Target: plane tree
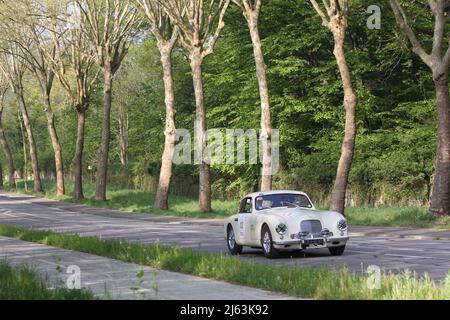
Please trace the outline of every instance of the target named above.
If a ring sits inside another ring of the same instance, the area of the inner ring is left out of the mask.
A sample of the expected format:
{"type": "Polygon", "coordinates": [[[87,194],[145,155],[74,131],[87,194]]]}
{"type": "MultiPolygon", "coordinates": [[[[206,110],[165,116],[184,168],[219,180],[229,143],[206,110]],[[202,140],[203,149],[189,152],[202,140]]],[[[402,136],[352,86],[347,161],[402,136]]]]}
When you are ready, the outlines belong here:
{"type": "Polygon", "coordinates": [[[101,139],[98,152],[96,180],[96,188],[95,199],[98,201],[106,201],[106,191],[111,130],[111,112],[113,79],[128,51],[132,39],[136,35],[142,20],[136,9],[131,4],[129,1],[117,0],[107,0],[103,1],[93,0],[76,0],[75,4],[80,16],[80,29],[90,45],[90,52],[95,62],[102,72],[103,78],[103,116],[101,128],[101,139]]]}
{"type": "Polygon", "coordinates": [[[346,32],[348,27],[349,5],[347,0],[326,0],[322,1],[322,6],[315,0],[310,1],[320,17],[323,25],[331,31],[334,41],[334,54],[339,70],[344,91],[345,127],[344,140],[341,149],[341,153],[334,185],[331,196],[331,204],[330,209],[344,214],[348,180],[354,156],[356,136],[356,118],[357,96],[353,87],[352,80],[352,76],[346,59],[345,48],[345,44],[346,32]]]}
{"type": "Polygon", "coordinates": [[[75,150],[72,162],[74,182],[74,198],[79,200],[84,198],[83,183],[83,157],[85,141],[85,130],[87,113],[90,107],[91,95],[96,86],[100,70],[96,67],[93,55],[91,43],[86,39],[83,28],[84,25],[79,22],[80,17],[71,2],[67,1],[64,6],[55,9],[52,18],[48,20],[46,27],[50,34],[54,50],[43,50],[47,58],[50,62],[49,65],[53,70],[63,89],[66,94],[68,103],[75,113],[77,122],[75,150]]]}
{"type": "Polygon", "coordinates": [[[202,67],[205,58],[212,54],[223,29],[225,25],[224,21],[224,17],[231,0],[213,0],[209,1],[199,0],[158,0],[160,4],[167,14],[178,28],[180,35],[179,41],[188,54],[192,74],[196,105],[196,118],[195,122],[196,138],[196,158],[199,163],[199,209],[203,212],[208,212],[212,211],[211,202],[211,181],[210,166],[207,153],[207,134],[206,111],[204,97],[204,85],[202,67]]]}
{"type": "Polygon", "coordinates": [[[448,81],[450,61],[450,35],[448,25],[449,19],[447,10],[450,5],[448,0],[429,0],[426,9],[430,11],[434,19],[434,31],[432,35],[431,46],[431,50],[427,50],[426,45],[419,40],[420,31],[415,30],[407,13],[402,4],[397,0],[390,0],[390,5],[392,9],[399,27],[402,32],[411,45],[411,49],[427,66],[431,70],[436,93],[436,98],[438,118],[438,131],[434,181],[431,194],[429,213],[434,216],[445,215],[450,215],[450,114],[449,91],[449,81],[448,81]]]}
{"type": "Polygon", "coordinates": [[[9,41],[14,42],[19,50],[16,51],[26,63],[27,67],[34,76],[37,82],[41,95],[46,122],[54,157],[56,182],[56,195],[61,196],[65,194],[64,174],[63,163],[62,149],[55,122],[55,115],[52,108],[51,93],[53,87],[55,76],[54,70],[50,67],[55,52],[55,48],[49,32],[45,26],[51,7],[45,5],[37,6],[31,1],[27,0],[21,0],[10,5],[7,12],[11,18],[7,21],[10,23],[3,22],[7,28],[9,35],[9,41]],[[50,51],[50,55],[46,54],[50,51]]]}
{"type": "Polygon", "coordinates": [[[0,44],[0,70],[7,81],[11,90],[15,94],[21,114],[26,132],[29,146],[29,150],[33,175],[33,181],[34,191],[38,193],[43,191],[38,160],[37,147],[32,127],[24,94],[24,87],[23,83],[24,79],[24,75],[27,69],[27,63],[25,59],[23,59],[21,50],[18,44],[10,41],[6,41],[2,40],[0,44]]]}
{"type": "Polygon", "coordinates": [[[15,177],[15,168],[14,161],[10,147],[8,142],[6,138],[2,123],[3,117],[2,117],[5,106],[5,100],[6,94],[9,88],[8,82],[6,80],[3,75],[0,75],[0,145],[4,153],[7,164],[9,176],[9,186],[13,188],[17,187],[16,186],[15,177]]]}
{"type": "Polygon", "coordinates": [[[145,15],[150,25],[151,31],[155,39],[160,55],[161,64],[163,71],[163,76],[165,100],[165,127],[164,136],[165,134],[164,148],[161,161],[161,167],[154,207],[160,209],[169,209],[168,201],[169,190],[172,173],[172,165],[175,146],[176,133],[175,118],[176,114],[174,84],[172,60],[172,53],[179,36],[178,26],[171,21],[169,16],[165,12],[163,8],[157,0],[139,0],[135,2],[137,6],[145,15]]]}
{"type": "Polygon", "coordinates": [[[269,92],[266,69],[267,69],[264,56],[259,29],[259,17],[261,12],[262,0],[232,0],[242,11],[247,22],[252,42],[256,68],[256,74],[258,83],[261,107],[261,130],[260,135],[262,159],[262,170],[260,187],[261,191],[268,191],[272,189],[272,120],[270,106],[269,92]]]}

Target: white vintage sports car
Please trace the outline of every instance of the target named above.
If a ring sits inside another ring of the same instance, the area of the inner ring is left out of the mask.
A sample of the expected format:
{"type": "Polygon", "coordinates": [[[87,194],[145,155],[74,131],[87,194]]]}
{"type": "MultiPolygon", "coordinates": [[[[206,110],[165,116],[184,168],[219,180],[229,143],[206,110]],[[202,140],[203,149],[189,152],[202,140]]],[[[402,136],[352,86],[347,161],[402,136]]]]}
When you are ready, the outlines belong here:
{"type": "Polygon", "coordinates": [[[231,254],[235,255],[241,253],[244,246],[255,248],[262,248],[267,258],[275,258],[280,251],[289,251],[302,250],[309,247],[320,248],[328,248],[331,254],[337,256],[343,254],[348,238],[348,228],[346,220],[340,213],[328,211],[317,211],[306,193],[295,191],[271,191],[250,194],[241,201],[238,213],[230,217],[225,224],[225,231],[228,248],[231,254]]]}

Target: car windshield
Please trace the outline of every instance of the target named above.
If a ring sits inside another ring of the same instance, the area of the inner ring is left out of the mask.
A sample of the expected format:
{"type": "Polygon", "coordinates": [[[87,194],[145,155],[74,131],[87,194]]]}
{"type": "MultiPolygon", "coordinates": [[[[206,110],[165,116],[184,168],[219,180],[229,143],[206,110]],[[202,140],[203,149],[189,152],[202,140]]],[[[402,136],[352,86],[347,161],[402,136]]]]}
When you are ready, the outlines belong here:
{"type": "Polygon", "coordinates": [[[270,195],[259,196],[255,200],[255,204],[256,210],[260,210],[273,208],[284,207],[293,207],[312,208],[313,206],[307,196],[300,194],[274,194],[270,195]]]}

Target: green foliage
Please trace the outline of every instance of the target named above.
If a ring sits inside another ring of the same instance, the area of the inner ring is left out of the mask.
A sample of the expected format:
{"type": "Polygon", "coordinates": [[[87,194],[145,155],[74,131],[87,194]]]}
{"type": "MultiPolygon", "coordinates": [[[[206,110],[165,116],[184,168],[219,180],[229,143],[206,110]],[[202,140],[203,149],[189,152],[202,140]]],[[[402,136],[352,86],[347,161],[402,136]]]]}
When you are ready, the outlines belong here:
{"type": "MultiPolygon", "coordinates": [[[[435,110],[431,77],[426,67],[392,34],[396,23],[390,14],[383,14],[383,29],[370,31],[366,26],[366,2],[354,1],[351,7],[350,27],[347,39],[347,53],[359,99],[357,119],[358,123],[357,153],[350,179],[350,188],[355,204],[374,205],[380,202],[388,204],[424,204],[428,199],[434,152],[436,131],[434,118],[435,110]],[[368,190],[363,195],[359,190],[368,190]]],[[[340,78],[333,54],[332,36],[327,29],[322,27],[318,16],[307,1],[280,1],[276,0],[264,5],[260,25],[268,72],[274,127],[280,129],[282,174],[276,178],[276,186],[302,189],[313,195],[319,203],[325,204],[335,176],[343,136],[344,116],[340,78]]],[[[259,128],[259,100],[251,44],[244,21],[237,9],[228,14],[229,25],[213,56],[208,60],[205,67],[209,123],[211,127],[259,128]]],[[[251,182],[258,180],[258,171],[248,167],[235,169],[228,166],[219,166],[214,168],[222,178],[214,185],[225,194],[231,190],[242,196],[242,188],[255,189],[251,182]]],[[[390,12],[388,1],[381,1],[383,12],[390,12]]]]}
{"type": "MultiPolygon", "coordinates": [[[[347,58],[358,96],[357,119],[358,130],[356,155],[350,178],[350,197],[353,205],[373,206],[378,205],[424,205],[428,200],[432,182],[436,137],[436,115],[432,77],[427,67],[412,53],[397,28],[387,0],[378,1],[383,13],[381,30],[370,30],[366,27],[367,1],[351,1],[349,28],[346,43],[347,58]]],[[[311,194],[318,204],[326,207],[335,175],[343,136],[344,122],[343,96],[339,74],[333,53],[332,34],[321,25],[320,19],[308,0],[273,0],[263,4],[260,20],[261,37],[267,67],[273,122],[273,127],[280,130],[281,150],[281,173],[275,177],[275,187],[301,189],[311,194]]],[[[115,78],[113,93],[112,131],[109,174],[111,183],[124,187],[155,191],[164,141],[164,98],[160,58],[151,34],[134,45],[115,78]],[[129,118],[128,166],[124,167],[119,162],[118,129],[119,110],[125,110],[129,118]]],[[[232,5],[226,16],[226,26],[215,51],[204,63],[205,101],[209,128],[260,129],[260,105],[252,46],[246,22],[238,8],[232,5]]],[[[257,189],[260,170],[258,166],[215,165],[212,169],[214,198],[234,199],[257,189]]],[[[175,48],[173,60],[176,93],[177,127],[193,131],[195,112],[191,74],[186,54],[181,48],[175,48]]],[[[36,137],[40,163],[46,177],[52,177],[54,169],[52,154],[36,84],[29,79],[26,93],[36,137]]],[[[69,175],[75,147],[76,118],[57,84],[52,95],[63,152],[65,170],[69,175]]],[[[91,106],[87,116],[84,170],[86,180],[92,180],[94,176],[100,132],[101,85],[92,92],[91,106]]],[[[23,168],[22,145],[14,97],[9,95],[3,121],[18,167],[23,168]]],[[[174,166],[172,194],[197,197],[198,168],[194,165],[174,166]]],[[[433,20],[417,4],[404,1],[410,15],[417,17],[421,40],[429,47],[427,34],[433,31],[433,20]]]]}

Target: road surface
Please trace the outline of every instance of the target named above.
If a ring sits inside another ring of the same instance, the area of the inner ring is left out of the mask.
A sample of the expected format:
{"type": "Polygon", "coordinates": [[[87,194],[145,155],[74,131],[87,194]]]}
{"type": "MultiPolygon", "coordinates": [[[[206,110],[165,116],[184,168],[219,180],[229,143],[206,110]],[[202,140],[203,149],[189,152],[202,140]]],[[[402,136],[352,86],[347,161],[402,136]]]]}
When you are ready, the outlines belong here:
{"type": "MultiPolygon", "coordinates": [[[[137,214],[125,214],[121,219],[120,214],[108,215],[107,210],[60,203],[28,196],[0,192],[0,224],[8,224],[28,228],[78,234],[82,236],[95,236],[104,239],[120,239],[132,242],[173,244],[181,247],[210,252],[227,253],[222,227],[218,225],[189,223],[185,223],[179,219],[158,217],[150,218],[137,214]]],[[[288,266],[312,266],[334,268],[346,266],[352,271],[361,272],[371,265],[376,265],[388,271],[398,272],[405,269],[414,271],[421,275],[426,273],[434,280],[443,280],[450,269],[450,239],[439,236],[439,232],[429,232],[425,230],[416,230],[422,234],[431,233],[433,237],[420,236],[422,239],[401,238],[392,236],[384,236],[379,232],[367,233],[353,232],[344,255],[339,257],[331,257],[327,249],[311,249],[295,255],[287,254],[276,260],[266,260],[260,250],[246,249],[240,258],[264,263],[288,266]]]]}

